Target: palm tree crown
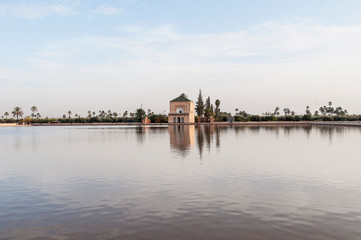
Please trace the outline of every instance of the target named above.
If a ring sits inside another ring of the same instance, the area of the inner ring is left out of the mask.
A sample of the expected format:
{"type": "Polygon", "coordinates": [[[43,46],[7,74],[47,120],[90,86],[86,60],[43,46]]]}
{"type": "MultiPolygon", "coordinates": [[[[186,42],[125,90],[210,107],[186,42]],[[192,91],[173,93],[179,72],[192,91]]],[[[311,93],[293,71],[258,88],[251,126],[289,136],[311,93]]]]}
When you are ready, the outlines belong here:
{"type": "Polygon", "coordinates": [[[19,107],[15,107],[12,112],[14,118],[16,115],[17,121],[19,119],[19,115],[21,118],[23,116],[23,112],[21,108],[19,107]]]}

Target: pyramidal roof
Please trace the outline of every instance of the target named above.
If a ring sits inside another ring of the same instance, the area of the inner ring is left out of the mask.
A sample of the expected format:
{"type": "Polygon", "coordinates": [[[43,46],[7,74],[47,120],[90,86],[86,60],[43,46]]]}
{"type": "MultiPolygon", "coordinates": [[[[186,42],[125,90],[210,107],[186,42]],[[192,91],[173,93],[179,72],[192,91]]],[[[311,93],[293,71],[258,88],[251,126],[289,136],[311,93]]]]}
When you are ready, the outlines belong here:
{"type": "Polygon", "coordinates": [[[185,95],[183,92],[180,96],[170,101],[171,102],[192,102],[192,101],[188,99],[186,95],[185,95]]]}

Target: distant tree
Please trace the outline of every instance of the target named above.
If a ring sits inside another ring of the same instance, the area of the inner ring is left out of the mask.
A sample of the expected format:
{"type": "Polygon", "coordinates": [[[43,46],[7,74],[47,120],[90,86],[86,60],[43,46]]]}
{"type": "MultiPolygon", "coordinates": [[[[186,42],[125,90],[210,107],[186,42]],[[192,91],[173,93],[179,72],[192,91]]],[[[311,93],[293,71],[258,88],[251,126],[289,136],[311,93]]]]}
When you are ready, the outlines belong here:
{"type": "Polygon", "coordinates": [[[219,99],[218,98],[215,102],[216,107],[215,111],[216,119],[218,119],[220,114],[220,103],[221,103],[219,99]]]}
{"type": "Polygon", "coordinates": [[[281,109],[278,107],[276,107],[274,111],[274,115],[279,116],[280,114],[279,110],[281,109]]]}
{"type": "Polygon", "coordinates": [[[4,115],[7,120],[9,115],[11,115],[7,112],[5,112],[4,115]]]}
{"type": "Polygon", "coordinates": [[[18,118],[23,116],[23,112],[21,108],[19,107],[15,107],[12,112],[14,118],[15,116],[17,119],[18,120],[20,119],[18,118]]]}
{"type": "Polygon", "coordinates": [[[330,101],[329,100],[328,105],[327,111],[328,115],[332,115],[334,112],[334,110],[332,106],[333,103],[330,101]]]}
{"type": "Polygon", "coordinates": [[[247,117],[251,115],[249,114],[245,111],[239,111],[238,116],[240,116],[247,117]]]}
{"type": "Polygon", "coordinates": [[[126,118],[128,115],[128,111],[126,111],[128,110],[124,111],[123,116],[123,118],[126,118]]]}
{"type": "Polygon", "coordinates": [[[36,106],[32,106],[31,109],[32,112],[31,117],[35,117],[36,115],[36,113],[38,110],[36,106]]]}
{"type": "Polygon", "coordinates": [[[141,122],[146,116],[146,112],[141,108],[140,108],[136,110],[135,117],[137,122],[141,122]]]}
{"type": "Polygon", "coordinates": [[[306,115],[312,115],[310,109],[310,107],[308,106],[306,106],[306,115]]]}
{"type": "Polygon", "coordinates": [[[264,113],[261,113],[266,116],[269,116],[274,115],[267,109],[268,110],[264,113]]]}
{"type": "Polygon", "coordinates": [[[206,100],[205,108],[209,108],[210,110],[211,106],[211,101],[209,96],[206,100]]]}
{"type": "Polygon", "coordinates": [[[66,115],[64,113],[62,117],[64,120],[66,117],[66,115]]]}
{"type": "Polygon", "coordinates": [[[236,116],[239,110],[238,108],[235,108],[235,114],[236,116]]]}
{"type": "Polygon", "coordinates": [[[68,112],[69,118],[71,118],[72,111],[71,113],[70,109],[68,112]]]}
{"type": "Polygon", "coordinates": [[[23,123],[27,124],[31,123],[32,119],[30,116],[26,116],[23,120],[23,123]]]}
{"type": "Polygon", "coordinates": [[[111,118],[113,115],[111,110],[108,110],[107,114],[107,118],[111,118]]]}
{"type": "Polygon", "coordinates": [[[91,118],[92,117],[91,112],[89,109],[88,114],[88,118],[91,118]]]}
{"type": "Polygon", "coordinates": [[[100,111],[98,112],[100,112],[99,116],[102,118],[106,116],[106,114],[104,110],[100,111]]]}
{"type": "Polygon", "coordinates": [[[198,117],[202,117],[204,113],[204,108],[205,108],[203,99],[201,89],[199,91],[198,101],[197,99],[196,106],[196,112],[198,117]]]}
{"type": "Polygon", "coordinates": [[[204,114],[207,117],[211,117],[213,112],[212,107],[213,109],[211,102],[210,97],[207,97],[205,105],[204,114]]]}
{"type": "Polygon", "coordinates": [[[210,108],[206,108],[205,111],[204,115],[206,116],[204,117],[209,117],[213,114],[212,113],[210,108]]]}
{"type": "Polygon", "coordinates": [[[291,114],[291,110],[289,108],[285,108],[283,109],[284,113],[285,116],[289,116],[291,114]]]}
{"type": "Polygon", "coordinates": [[[319,116],[319,112],[316,110],[314,114],[315,116],[319,116]]]}
{"type": "Polygon", "coordinates": [[[113,117],[117,118],[118,117],[118,113],[114,112],[113,113],[113,117]]]}
{"type": "Polygon", "coordinates": [[[92,112],[93,117],[97,116],[96,115],[96,113],[94,112],[92,112]]]}

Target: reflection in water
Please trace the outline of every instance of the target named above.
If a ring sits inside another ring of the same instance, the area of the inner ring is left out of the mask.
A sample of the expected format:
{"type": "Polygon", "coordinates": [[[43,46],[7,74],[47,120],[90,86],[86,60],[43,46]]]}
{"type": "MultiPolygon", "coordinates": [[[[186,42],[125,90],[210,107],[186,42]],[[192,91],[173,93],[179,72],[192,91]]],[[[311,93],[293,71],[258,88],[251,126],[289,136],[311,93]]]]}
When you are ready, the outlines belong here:
{"type": "Polygon", "coordinates": [[[52,127],[1,129],[0,134],[0,239],[198,239],[279,239],[283,240],[358,239],[361,234],[361,177],[360,173],[361,133],[360,128],[326,127],[305,127],[179,126],[165,127],[52,127]]]}
{"type": "Polygon", "coordinates": [[[208,152],[210,152],[213,143],[214,137],[215,139],[215,145],[218,149],[219,148],[221,144],[220,138],[220,134],[222,130],[224,131],[228,128],[224,128],[212,125],[208,126],[209,125],[205,125],[201,126],[197,126],[197,145],[200,158],[202,159],[204,148],[205,146],[208,152]]]}
{"type": "Polygon", "coordinates": [[[181,156],[185,157],[186,156],[188,151],[194,146],[195,136],[195,126],[193,125],[171,125],[168,127],[170,142],[170,147],[177,152],[181,154],[181,156]]]}

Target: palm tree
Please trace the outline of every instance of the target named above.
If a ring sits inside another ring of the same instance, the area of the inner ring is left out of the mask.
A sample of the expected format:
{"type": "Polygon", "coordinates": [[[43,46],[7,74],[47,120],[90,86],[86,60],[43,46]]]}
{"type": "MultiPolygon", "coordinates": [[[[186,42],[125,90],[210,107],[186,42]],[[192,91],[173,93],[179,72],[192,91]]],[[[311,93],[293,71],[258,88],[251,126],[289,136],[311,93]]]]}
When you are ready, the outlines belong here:
{"type": "Polygon", "coordinates": [[[88,111],[88,118],[92,117],[91,116],[91,111],[88,111]]]}
{"type": "Polygon", "coordinates": [[[330,101],[329,100],[328,107],[329,105],[328,110],[329,115],[332,115],[334,112],[334,108],[332,106],[333,103],[330,101]]]}
{"type": "Polygon", "coordinates": [[[72,111],[71,113],[70,109],[68,112],[69,118],[71,118],[72,111]]]}
{"type": "Polygon", "coordinates": [[[9,113],[7,112],[5,112],[4,115],[6,118],[7,119],[8,119],[9,113]]]}
{"type": "Polygon", "coordinates": [[[235,109],[236,114],[236,116],[239,110],[238,108],[235,109]]]}
{"type": "Polygon", "coordinates": [[[126,118],[128,115],[128,111],[126,110],[123,114],[123,118],[126,118]]]}
{"type": "Polygon", "coordinates": [[[15,107],[12,112],[14,118],[16,115],[17,121],[19,119],[19,115],[21,118],[23,116],[23,112],[21,108],[19,107],[15,107]]]}
{"type": "Polygon", "coordinates": [[[92,112],[93,116],[94,118],[96,114],[95,112],[92,112]]]}
{"type": "Polygon", "coordinates": [[[274,113],[274,115],[278,115],[277,116],[281,114],[279,112],[280,108],[278,107],[276,107],[274,113]]]}
{"type": "Polygon", "coordinates": [[[319,110],[323,116],[324,114],[325,116],[325,111],[324,107],[320,107],[319,110]]]}
{"type": "Polygon", "coordinates": [[[216,107],[215,112],[216,115],[214,116],[218,119],[220,111],[220,107],[219,109],[220,105],[220,103],[221,103],[219,99],[218,98],[215,102],[216,107]]]}
{"type": "Polygon", "coordinates": [[[105,111],[103,109],[102,111],[98,111],[100,112],[99,116],[101,117],[105,117],[105,111]]]}
{"type": "Polygon", "coordinates": [[[31,116],[34,117],[36,116],[36,113],[38,110],[36,106],[32,106],[31,109],[32,113],[31,116]]]}

